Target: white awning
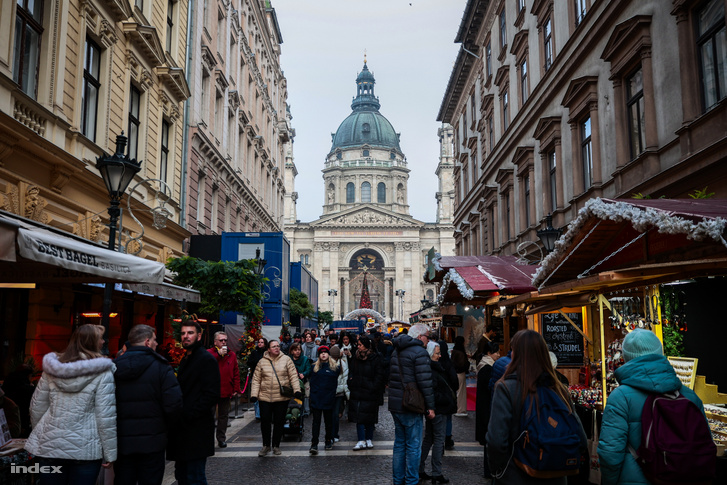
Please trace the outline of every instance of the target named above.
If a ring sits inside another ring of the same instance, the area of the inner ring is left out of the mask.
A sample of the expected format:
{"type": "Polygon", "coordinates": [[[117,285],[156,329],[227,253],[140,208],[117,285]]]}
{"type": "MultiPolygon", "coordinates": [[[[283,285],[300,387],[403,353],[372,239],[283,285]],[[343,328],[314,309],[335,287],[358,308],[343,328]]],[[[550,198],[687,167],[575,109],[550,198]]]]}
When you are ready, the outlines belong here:
{"type": "Polygon", "coordinates": [[[122,253],[111,251],[84,239],[70,234],[66,235],[21,219],[16,219],[1,213],[0,214],[0,282],[49,282],[53,281],[74,282],[115,282],[162,283],[166,267],[161,263],[122,253]]]}
{"type": "Polygon", "coordinates": [[[200,292],[196,290],[167,283],[156,284],[148,283],[128,283],[123,285],[123,288],[135,292],[159,297],[179,301],[185,301],[195,303],[200,303],[200,292]]]}

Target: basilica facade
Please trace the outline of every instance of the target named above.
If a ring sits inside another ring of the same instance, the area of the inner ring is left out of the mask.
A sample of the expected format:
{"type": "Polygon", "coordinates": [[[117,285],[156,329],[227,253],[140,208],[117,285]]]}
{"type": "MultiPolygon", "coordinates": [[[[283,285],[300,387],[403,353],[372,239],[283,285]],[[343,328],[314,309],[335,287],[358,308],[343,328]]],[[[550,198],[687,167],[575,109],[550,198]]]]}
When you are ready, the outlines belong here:
{"type": "Polygon", "coordinates": [[[375,80],[365,61],[363,69],[356,78],[356,96],[351,104],[352,112],[332,135],[332,145],[323,168],[323,216],[311,222],[297,222],[295,206],[297,197],[294,183],[297,172],[292,155],[286,158],[286,221],[284,232],[291,245],[291,257],[301,261],[318,280],[320,311],[331,310],[337,320],[359,307],[365,279],[372,308],[386,320],[408,320],[408,314],[421,308],[421,299],[434,300],[435,286],[423,282],[427,253],[432,248],[443,255],[454,255],[454,236],[452,222],[454,198],[453,171],[453,129],[447,124],[439,129],[440,155],[436,174],[439,180],[436,222],[430,223],[414,219],[409,213],[408,162],[400,146],[400,135],[379,111],[380,103],[374,92],[375,80]]]}

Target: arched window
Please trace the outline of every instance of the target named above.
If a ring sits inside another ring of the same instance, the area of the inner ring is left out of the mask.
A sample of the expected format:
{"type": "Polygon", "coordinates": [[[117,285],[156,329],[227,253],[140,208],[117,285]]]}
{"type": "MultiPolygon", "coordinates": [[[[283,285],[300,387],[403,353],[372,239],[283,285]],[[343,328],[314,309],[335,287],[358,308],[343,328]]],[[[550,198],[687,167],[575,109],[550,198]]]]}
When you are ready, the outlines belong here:
{"type": "Polygon", "coordinates": [[[363,149],[362,155],[365,157],[366,157],[370,156],[370,152],[369,149],[363,149]]]}
{"type": "Polygon", "coordinates": [[[381,182],[380,182],[377,187],[377,202],[380,203],[386,203],[386,187],[385,183],[381,182]]]}
{"type": "Polygon", "coordinates": [[[346,203],[354,203],[355,199],[355,187],[353,183],[349,182],[346,186],[346,203]]]}
{"type": "Polygon", "coordinates": [[[371,184],[368,182],[363,182],[361,186],[361,201],[365,203],[369,202],[370,204],[371,200],[371,184]]]}

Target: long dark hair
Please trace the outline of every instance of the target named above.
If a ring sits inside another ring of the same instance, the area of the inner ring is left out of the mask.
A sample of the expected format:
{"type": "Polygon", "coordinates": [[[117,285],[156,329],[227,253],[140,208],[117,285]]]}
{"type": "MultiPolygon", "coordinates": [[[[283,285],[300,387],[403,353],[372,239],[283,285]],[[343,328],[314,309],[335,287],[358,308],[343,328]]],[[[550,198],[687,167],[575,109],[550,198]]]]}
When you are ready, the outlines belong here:
{"type": "Polygon", "coordinates": [[[532,394],[535,398],[531,403],[531,409],[534,401],[537,407],[537,385],[546,383],[563,401],[573,411],[569,392],[565,386],[559,382],[550,360],[547,345],[541,334],[532,330],[520,330],[513,337],[511,341],[512,359],[500,381],[504,381],[508,375],[515,373],[522,390],[520,399],[523,404],[528,394],[532,394]],[[542,374],[546,374],[544,380],[542,374]]]}
{"type": "Polygon", "coordinates": [[[74,361],[103,357],[100,351],[99,338],[103,336],[105,330],[102,325],[85,324],[78,327],[71,337],[69,344],[65,350],[58,355],[58,360],[63,363],[76,362],[74,361]]]}

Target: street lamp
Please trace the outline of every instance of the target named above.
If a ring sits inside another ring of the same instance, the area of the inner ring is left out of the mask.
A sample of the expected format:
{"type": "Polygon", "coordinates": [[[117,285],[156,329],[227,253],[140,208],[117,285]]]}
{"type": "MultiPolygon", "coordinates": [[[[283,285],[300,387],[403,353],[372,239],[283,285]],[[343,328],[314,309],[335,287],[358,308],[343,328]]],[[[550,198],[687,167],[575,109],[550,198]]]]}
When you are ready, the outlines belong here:
{"type": "MultiPolygon", "coordinates": [[[[120,200],[134,177],[141,170],[141,162],[134,159],[125,154],[125,150],[128,138],[124,136],[123,132],[116,137],[116,152],[110,156],[104,152],[101,156],[97,158],[96,167],[102,176],[110,197],[110,205],[107,211],[110,217],[109,224],[109,233],[108,250],[115,251],[117,224],[120,213],[120,200]]],[[[109,327],[109,318],[114,282],[107,282],[105,286],[103,305],[102,325],[104,326],[106,335],[108,335],[109,327]]],[[[104,353],[108,353],[107,338],[104,342],[104,353]]]]}
{"type": "Polygon", "coordinates": [[[404,296],[406,292],[402,289],[398,289],[395,293],[396,296],[399,296],[400,300],[400,320],[403,321],[403,308],[404,296]]]}
{"type": "Polygon", "coordinates": [[[332,317],[335,313],[335,298],[337,295],[337,290],[333,289],[328,290],[330,309],[331,307],[331,311],[332,317]]]}
{"type": "Polygon", "coordinates": [[[562,230],[552,227],[552,214],[548,214],[546,217],[546,228],[537,231],[536,234],[540,239],[543,244],[546,254],[553,251],[556,240],[558,239],[562,230]]]}
{"type": "Polygon", "coordinates": [[[253,268],[253,272],[257,275],[259,276],[263,275],[264,271],[264,268],[267,262],[265,259],[260,259],[260,248],[256,248],[256,254],[255,259],[257,264],[258,265],[253,268]]]}

